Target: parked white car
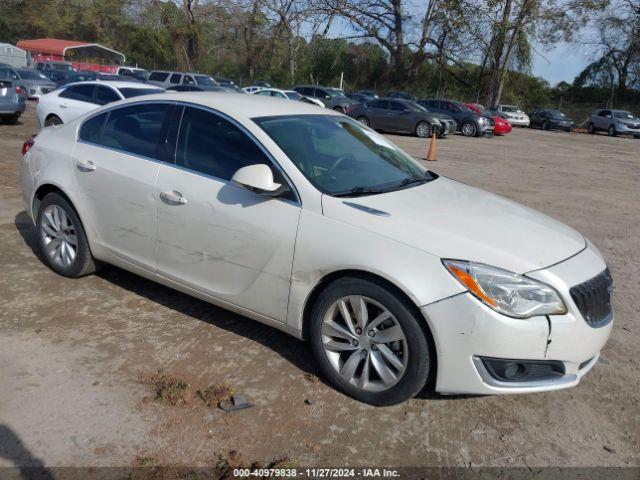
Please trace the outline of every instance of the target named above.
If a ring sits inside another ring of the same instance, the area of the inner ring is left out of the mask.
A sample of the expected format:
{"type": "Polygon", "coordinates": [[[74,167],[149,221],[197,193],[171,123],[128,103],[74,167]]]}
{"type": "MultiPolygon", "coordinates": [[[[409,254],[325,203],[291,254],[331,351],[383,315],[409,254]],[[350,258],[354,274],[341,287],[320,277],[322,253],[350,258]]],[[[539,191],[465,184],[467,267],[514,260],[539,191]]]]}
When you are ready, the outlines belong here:
{"type": "Polygon", "coordinates": [[[162,88],[152,85],[148,85],[137,82],[117,81],[85,81],[87,82],[71,83],[40,97],[36,112],[38,123],[40,128],[69,122],[77,117],[106,104],[128,98],[151,94],[165,92],[162,88]]]}
{"type": "Polygon", "coordinates": [[[508,120],[511,125],[516,126],[528,127],[530,124],[530,119],[528,115],[518,107],[513,105],[497,105],[495,112],[499,115],[508,120]]]}
{"type": "Polygon", "coordinates": [[[26,210],[33,219],[42,256],[53,271],[72,278],[93,273],[100,261],[113,264],[307,340],[325,377],[342,392],[374,405],[392,405],[416,395],[432,377],[436,391],[444,393],[500,394],[534,392],[572,387],[594,366],[612,328],[611,278],[600,252],[578,232],[546,216],[505,199],[433,173],[375,131],[339,113],[305,104],[246,95],[180,92],[117,102],[56,128],[47,128],[23,146],[21,181],[26,210]]]}
{"type": "Polygon", "coordinates": [[[284,90],[272,88],[262,88],[261,90],[253,92],[253,94],[263,96],[268,96],[277,98],[295,100],[313,104],[321,107],[325,106],[323,102],[317,99],[304,96],[298,92],[294,90],[284,90]]]}
{"type": "Polygon", "coordinates": [[[242,90],[246,93],[251,94],[255,93],[264,89],[266,87],[258,86],[246,86],[248,87],[243,87],[242,90]]]}

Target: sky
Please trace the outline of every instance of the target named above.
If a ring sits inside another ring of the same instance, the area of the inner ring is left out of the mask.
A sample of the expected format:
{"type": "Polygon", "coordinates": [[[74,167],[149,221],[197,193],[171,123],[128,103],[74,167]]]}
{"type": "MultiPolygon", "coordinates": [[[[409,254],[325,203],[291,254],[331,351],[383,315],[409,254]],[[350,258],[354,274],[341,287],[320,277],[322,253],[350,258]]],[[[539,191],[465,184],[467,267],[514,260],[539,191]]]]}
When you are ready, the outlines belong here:
{"type": "Polygon", "coordinates": [[[571,84],[575,78],[592,60],[579,53],[574,45],[564,43],[559,45],[550,51],[546,51],[542,48],[537,49],[539,53],[534,54],[532,68],[532,74],[545,79],[553,86],[563,80],[571,84]]]}

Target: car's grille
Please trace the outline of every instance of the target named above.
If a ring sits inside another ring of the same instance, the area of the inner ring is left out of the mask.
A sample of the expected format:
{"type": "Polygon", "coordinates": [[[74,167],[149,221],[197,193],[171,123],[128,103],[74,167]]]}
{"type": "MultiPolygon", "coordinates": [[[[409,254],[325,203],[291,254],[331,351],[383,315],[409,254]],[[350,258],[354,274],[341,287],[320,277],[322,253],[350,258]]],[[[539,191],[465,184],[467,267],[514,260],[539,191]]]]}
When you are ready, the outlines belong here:
{"type": "Polygon", "coordinates": [[[605,269],[602,273],[595,277],[571,288],[570,293],[573,300],[585,320],[590,326],[595,328],[603,326],[609,323],[612,318],[611,299],[611,295],[613,287],[613,281],[608,269],[605,269]]]}

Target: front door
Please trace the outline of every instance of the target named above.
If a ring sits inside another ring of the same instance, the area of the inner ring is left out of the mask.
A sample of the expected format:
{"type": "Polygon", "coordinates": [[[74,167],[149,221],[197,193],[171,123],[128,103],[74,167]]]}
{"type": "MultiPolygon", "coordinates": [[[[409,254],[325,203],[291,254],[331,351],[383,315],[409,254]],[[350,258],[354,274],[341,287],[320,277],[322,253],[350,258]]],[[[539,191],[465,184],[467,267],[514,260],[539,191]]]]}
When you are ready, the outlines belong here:
{"type": "Polygon", "coordinates": [[[176,146],[176,165],[161,165],[156,190],[157,214],[157,269],[160,274],[219,299],[281,321],[285,321],[295,240],[300,210],[295,195],[288,198],[271,198],[251,192],[232,183],[231,176],[241,167],[253,164],[266,164],[271,166],[277,182],[286,182],[283,176],[252,138],[243,130],[228,120],[211,111],[185,106],[176,146]]]}
{"type": "Polygon", "coordinates": [[[163,126],[173,105],[164,103],[156,104],[145,103],[116,109],[91,118],[82,125],[79,138],[73,154],[75,177],[87,210],[100,237],[101,243],[115,254],[127,260],[150,269],[155,268],[155,184],[158,173],[163,126]]]}

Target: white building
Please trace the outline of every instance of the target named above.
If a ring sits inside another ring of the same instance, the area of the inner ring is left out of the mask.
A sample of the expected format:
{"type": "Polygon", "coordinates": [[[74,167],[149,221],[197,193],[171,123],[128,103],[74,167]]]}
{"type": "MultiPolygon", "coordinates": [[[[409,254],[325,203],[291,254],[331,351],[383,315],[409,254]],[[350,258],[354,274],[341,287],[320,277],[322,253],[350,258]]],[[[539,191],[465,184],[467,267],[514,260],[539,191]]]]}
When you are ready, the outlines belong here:
{"type": "Polygon", "coordinates": [[[15,68],[23,68],[27,66],[26,51],[12,45],[5,43],[0,43],[0,63],[8,64],[15,68]]]}

